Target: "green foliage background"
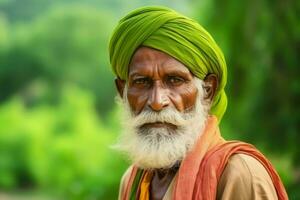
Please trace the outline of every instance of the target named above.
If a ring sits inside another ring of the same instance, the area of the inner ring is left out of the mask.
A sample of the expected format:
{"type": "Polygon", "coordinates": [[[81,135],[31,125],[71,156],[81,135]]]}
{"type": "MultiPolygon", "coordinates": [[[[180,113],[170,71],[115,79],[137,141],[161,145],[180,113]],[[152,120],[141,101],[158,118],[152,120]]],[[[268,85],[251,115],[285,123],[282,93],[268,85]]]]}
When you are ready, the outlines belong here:
{"type": "Polygon", "coordinates": [[[211,0],[193,1],[165,0],[158,1],[135,0],[131,1],[119,0],[61,0],[0,0],[0,198],[15,199],[116,199],[120,177],[128,165],[124,159],[108,147],[116,140],[120,130],[119,118],[120,110],[114,103],[115,90],[113,82],[114,77],[110,69],[108,59],[108,38],[118,19],[132,9],[144,5],[165,5],[196,19],[211,33],[224,52],[227,61],[229,74],[227,89],[229,104],[221,126],[222,133],[226,139],[239,139],[255,144],[273,163],[279,172],[286,186],[291,199],[300,199],[300,151],[298,147],[300,124],[300,81],[299,77],[300,27],[299,19],[300,7],[299,1],[238,1],[234,0],[222,1],[211,0]]]}

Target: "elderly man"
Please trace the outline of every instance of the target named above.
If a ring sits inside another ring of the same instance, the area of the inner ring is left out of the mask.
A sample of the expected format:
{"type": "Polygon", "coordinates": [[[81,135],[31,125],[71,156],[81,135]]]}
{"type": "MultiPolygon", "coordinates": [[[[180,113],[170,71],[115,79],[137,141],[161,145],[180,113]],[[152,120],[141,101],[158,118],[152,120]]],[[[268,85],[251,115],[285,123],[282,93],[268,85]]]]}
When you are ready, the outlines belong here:
{"type": "Polygon", "coordinates": [[[125,173],[121,181],[119,199],[186,200],[197,199],[201,200],[222,199],[289,199],[279,177],[269,161],[257,150],[251,144],[235,141],[225,141],[221,136],[218,126],[226,109],[227,99],[224,89],[226,84],[227,73],[225,60],[222,52],[208,32],[196,22],[168,8],[152,6],[139,8],[131,12],[120,20],[110,40],[110,59],[113,70],[117,77],[115,82],[124,108],[124,131],[115,147],[130,157],[132,164],[125,173]]]}

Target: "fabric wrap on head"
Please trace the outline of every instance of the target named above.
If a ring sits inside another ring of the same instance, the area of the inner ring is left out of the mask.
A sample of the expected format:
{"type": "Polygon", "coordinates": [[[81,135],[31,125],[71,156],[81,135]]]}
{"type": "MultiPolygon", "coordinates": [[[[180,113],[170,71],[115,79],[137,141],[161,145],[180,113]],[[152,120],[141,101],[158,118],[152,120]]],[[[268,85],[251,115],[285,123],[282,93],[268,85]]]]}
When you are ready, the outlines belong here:
{"type": "Polygon", "coordinates": [[[129,64],[134,53],[140,46],[144,46],[156,49],[166,53],[173,57],[182,63],[197,77],[203,80],[208,74],[212,73],[217,75],[219,82],[217,90],[212,103],[210,113],[216,116],[220,122],[227,106],[227,98],[224,89],[227,78],[227,72],[226,63],[222,52],[209,33],[200,25],[195,21],[174,11],[174,10],[165,7],[155,6],[147,6],[132,11],[120,20],[111,37],[109,46],[110,60],[114,72],[121,80],[127,80],[129,64]]]}

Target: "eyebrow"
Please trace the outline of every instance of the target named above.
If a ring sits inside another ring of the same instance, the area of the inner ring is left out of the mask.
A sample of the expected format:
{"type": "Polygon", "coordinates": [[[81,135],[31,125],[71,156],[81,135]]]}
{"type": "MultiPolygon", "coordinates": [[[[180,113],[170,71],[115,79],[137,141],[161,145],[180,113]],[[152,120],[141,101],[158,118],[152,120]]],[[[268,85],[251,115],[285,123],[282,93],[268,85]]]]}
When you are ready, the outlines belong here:
{"type": "MultiPolygon", "coordinates": [[[[163,65],[165,65],[166,68],[167,66],[167,70],[165,70],[166,74],[173,75],[187,76],[192,78],[193,76],[193,75],[188,68],[184,65],[181,66],[184,68],[178,69],[179,68],[174,69],[174,64],[170,63],[168,65],[168,62],[164,62],[163,65]]],[[[140,71],[142,70],[138,70],[142,68],[146,65],[134,65],[136,69],[133,72],[129,73],[129,77],[140,76],[144,76],[149,77],[148,70],[146,71],[144,70],[140,71]]],[[[133,67],[133,65],[129,67],[129,70],[132,66],[133,67]]]]}
{"type": "MultiPolygon", "coordinates": [[[[188,74],[186,71],[171,70],[166,73],[164,73],[168,76],[180,76],[184,78],[191,79],[193,78],[193,74],[189,72],[188,74]]],[[[138,72],[134,72],[131,74],[129,74],[129,78],[134,79],[132,78],[141,77],[152,77],[147,74],[142,73],[138,72]]]]}
{"type": "Polygon", "coordinates": [[[133,73],[128,75],[130,76],[128,77],[132,77],[141,76],[147,77],[149,76],[142,73],[136,72],[133,73]]]}
{"type": "Polygon", "coordinates": [[[172,74],[177,75],[187,76],[192,75],[190,71],[188,70],[189,71],[184,70],[180,70],[176,69],[177,70],[173,70],[167,71],[168,74],[172,74]]]}

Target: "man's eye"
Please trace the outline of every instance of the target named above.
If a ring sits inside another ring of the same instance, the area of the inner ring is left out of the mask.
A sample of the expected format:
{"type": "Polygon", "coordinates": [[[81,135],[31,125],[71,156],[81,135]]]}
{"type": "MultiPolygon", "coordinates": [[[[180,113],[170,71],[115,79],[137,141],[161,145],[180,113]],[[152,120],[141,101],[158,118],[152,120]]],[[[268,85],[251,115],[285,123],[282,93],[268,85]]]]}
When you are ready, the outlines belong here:
{"type": "Polygon", "coordinates": [[[141,85],[146,84],[150,83],[149,82],[149,79],[147,78],[139,78],[134,80],[133,79],[133,84],[141,85]]]}
{"type": "Polygon", "coordinates": [[[174,85],[178,85],[184,82],[185,80],[183,78],[174,76],[170,76],[169,78],[168,76],[168,81],[169,83],[174,85]]]}

